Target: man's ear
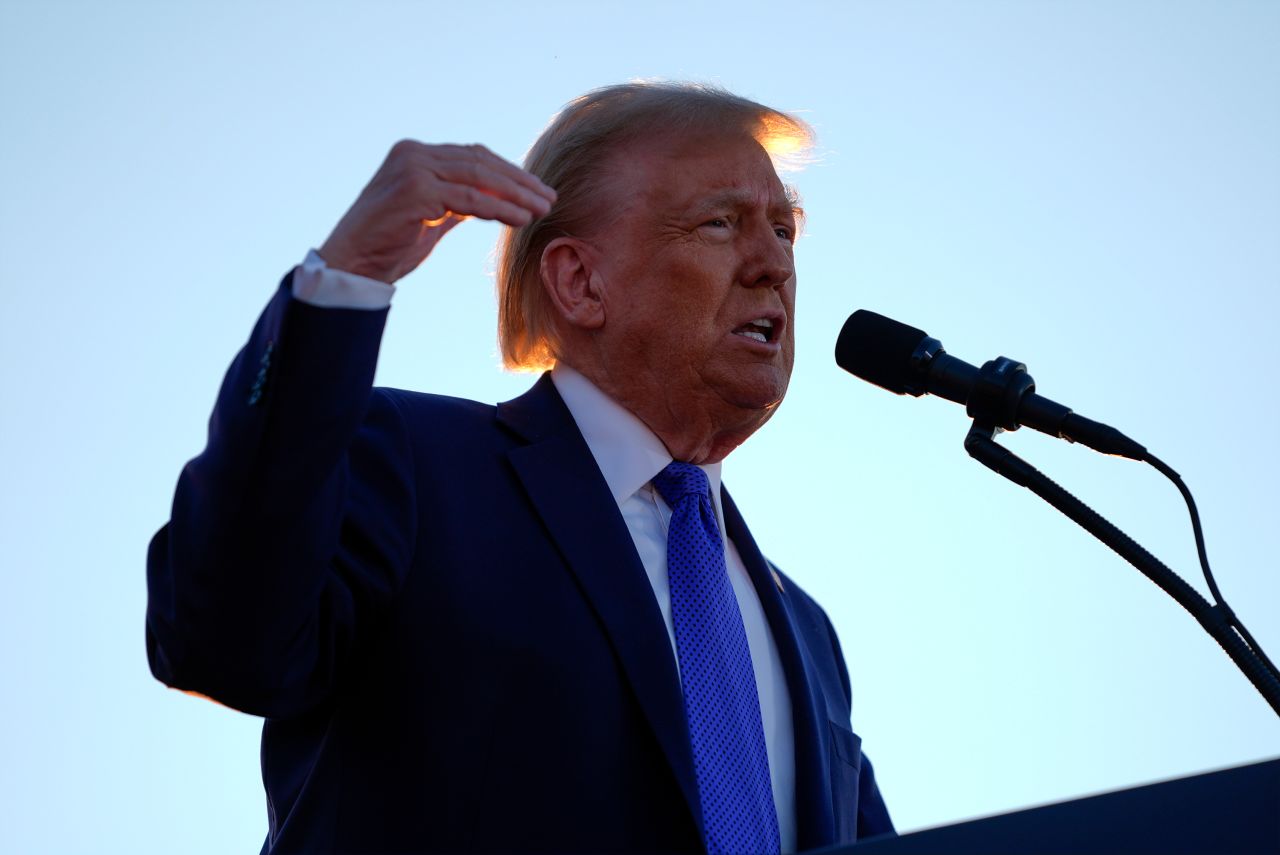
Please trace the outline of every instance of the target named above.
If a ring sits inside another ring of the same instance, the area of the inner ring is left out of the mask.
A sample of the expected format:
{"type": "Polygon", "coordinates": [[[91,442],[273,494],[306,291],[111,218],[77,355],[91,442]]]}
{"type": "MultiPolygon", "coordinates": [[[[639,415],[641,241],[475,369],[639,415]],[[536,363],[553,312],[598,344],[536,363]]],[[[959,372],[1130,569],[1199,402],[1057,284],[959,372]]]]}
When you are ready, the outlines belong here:
{"type": "Polygon", "coordinates": [[[601,328],[606,320],[602,290],[603,279],[594,268],[589,247],[575,237],[558,237],[551,241],[543,251],[541,258],[540,273],[542,284],[562,320],[571,326],[584,330],[593,330],[601,328]]]}

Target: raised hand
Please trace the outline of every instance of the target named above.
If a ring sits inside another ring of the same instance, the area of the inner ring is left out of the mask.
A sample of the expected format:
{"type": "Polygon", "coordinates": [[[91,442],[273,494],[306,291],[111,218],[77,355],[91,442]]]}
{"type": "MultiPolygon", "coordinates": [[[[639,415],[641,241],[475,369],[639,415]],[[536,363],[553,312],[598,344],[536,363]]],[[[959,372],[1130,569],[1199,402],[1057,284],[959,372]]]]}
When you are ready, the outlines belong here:
{"type": "Polygon", "coordinates": [[[393,146],[379,169],[318,251],[328,266],[392,284],[417,267],[446,233],[465,218],[478,217],[520,227],[547,213],[556,198],[555,191],[527,172],[478,145],[430,145],[404,139],[393,146]]]}

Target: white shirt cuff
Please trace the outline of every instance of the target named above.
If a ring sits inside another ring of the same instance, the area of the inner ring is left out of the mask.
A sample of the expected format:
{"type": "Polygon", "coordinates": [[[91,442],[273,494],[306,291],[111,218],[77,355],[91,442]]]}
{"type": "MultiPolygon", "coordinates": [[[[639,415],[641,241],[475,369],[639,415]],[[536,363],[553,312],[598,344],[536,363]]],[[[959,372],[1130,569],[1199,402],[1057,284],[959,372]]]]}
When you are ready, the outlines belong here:
{"type": "Polygon", "coordinates": [[[295,299],[314,306],[329,308],[377,310],[387,308],[395,291],[394,286],[366,277],[330,268],[316,250],[312,249],[295,272],[292,283],[292,294],[295,299]]]}

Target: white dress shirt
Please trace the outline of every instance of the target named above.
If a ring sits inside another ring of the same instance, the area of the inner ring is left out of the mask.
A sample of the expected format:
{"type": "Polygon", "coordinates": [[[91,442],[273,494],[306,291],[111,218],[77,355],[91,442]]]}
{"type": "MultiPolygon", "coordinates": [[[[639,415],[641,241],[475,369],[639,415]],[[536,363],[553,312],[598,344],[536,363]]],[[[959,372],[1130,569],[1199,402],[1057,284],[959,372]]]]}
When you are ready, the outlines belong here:
{"type": "MultiPolygon", "coordinates": [[[[666,557],[667,529],[672,511],[650,482],[673,458],[663,444],[640,419],[607,396],[579,372],[561,362],[552,370],[551,378],[583,436],[625,521],[649,580],[667,629],[678,669],[666,557]]],[[[791,702],[778,650],[757,593],[734,543],[726,536],[720,492],[721,463],[700,466],[710,481],[713,503],[726,551],[726,567],[743,619],[759,697],[782,853],[792,853],[796,847],[794,740],[791,702]]],[[[292,288],[294,298],[314,305],[333,308],[381,309],[389,305],[395,286],[329,268],[313,249],[295,272],[292,288]]]]}

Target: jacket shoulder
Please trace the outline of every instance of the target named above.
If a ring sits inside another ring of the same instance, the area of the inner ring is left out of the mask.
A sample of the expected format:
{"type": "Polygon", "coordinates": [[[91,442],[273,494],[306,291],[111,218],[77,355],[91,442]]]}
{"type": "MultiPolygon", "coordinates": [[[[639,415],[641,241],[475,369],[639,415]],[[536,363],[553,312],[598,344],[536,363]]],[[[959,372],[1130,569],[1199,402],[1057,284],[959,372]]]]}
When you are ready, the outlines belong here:
{"type": "Polygon", "coordinates": [[[389,418],[396,424],[395,430],[402,434],[421,478],[459,465],[471,466],[490,461],[519,444],[519,440],[503,427],[495,405],[459,397],[385,387],[375,387],[372,393],[370,411],[366,424],[376,430],[375,423],[386,424],[389,418]]]}
{"type": "Polygon", "coordinates": [[[430,415],[451,416],[458,418],[469,418],[492,420],[496,409],[494,405],[463,398],[388,387],[373,387],[373,396],[392,405],[406,418],[430,415]]]}

